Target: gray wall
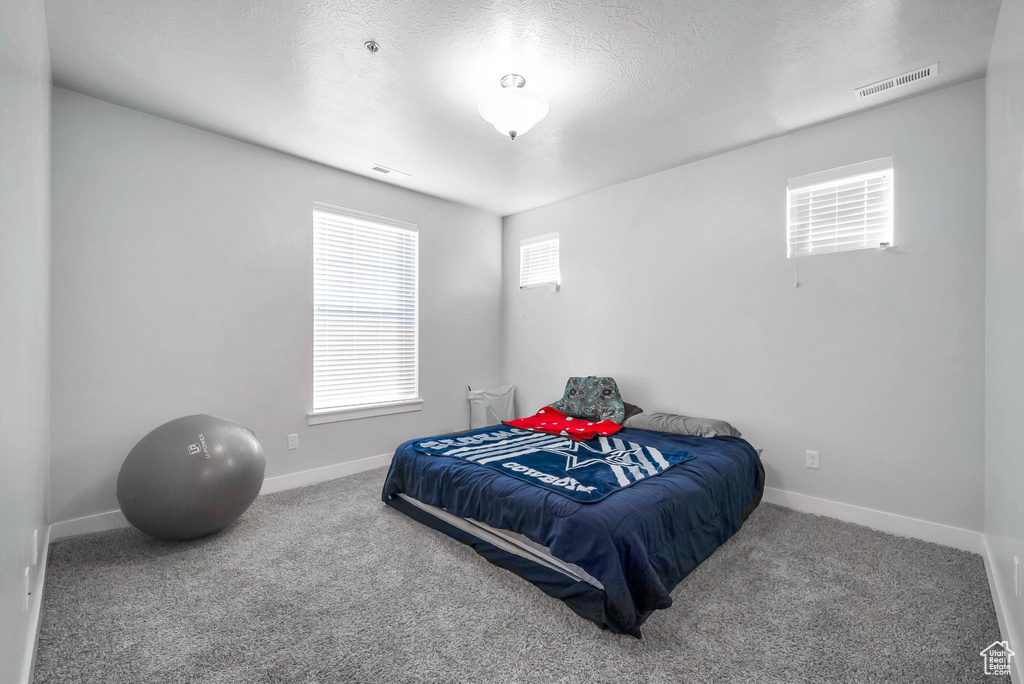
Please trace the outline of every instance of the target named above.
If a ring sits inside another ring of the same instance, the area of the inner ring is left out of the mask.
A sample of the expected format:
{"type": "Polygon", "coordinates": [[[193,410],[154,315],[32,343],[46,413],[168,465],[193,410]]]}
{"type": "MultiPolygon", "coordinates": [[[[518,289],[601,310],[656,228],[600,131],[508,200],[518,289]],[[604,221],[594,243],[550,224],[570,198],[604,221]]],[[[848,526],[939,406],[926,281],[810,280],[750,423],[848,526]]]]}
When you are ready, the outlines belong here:
{"type": "Polygon", "coordinates": [[[500,375],[501,219],[491,214],[352,175],[58,89],[53,102],[53,405],[52,518],[59,521],[115,509],[116,474],[128,450],[149,430],[174,417],[199,412],[230,418],[252,428],[263,443],[269,477],[391,452],[401,440],[468,427],[467,387],[497,383],[500,375]],[[423,411],[307,427],[306,416],[311,400],[312,205],[315,200],[420,224],[421,380],[423,411]],[[300,434],[300,450],[287,452],[286,434],[300,434]]]}
{"type": "Polygon", "coordinates": [[[34,0],[6,0],[0,4],[0,682],[20,682],[34,636],[30,613],[24,610],[24,570],[28,566],[33,584],[41,565],[32,566],[41,549],[32,546],[35,530],[40,544],[44,540],[47,492],[49,396],[49,162],[50,70],[42,3],[34,0]]]}
{"type": "Polygon", "coordinates": [[[509,217],[504,220],[505,380],[519,386],[517,410],[529,413],[560,396],[566,376],[592,374],[615,376],[626,399],[647,409],[724,418],[733,422],[765,453],[768,486],[973,530],[982,529],[983,447],[985,148],[984,81],[977,80],[509,217]],[[895,162],[897,250],[848,252],[800,259],[800,288],[794,288],[794,262],[785,258],[786,178],[889,155],[895,162]],[[518,290],[518,243],[523,237],[560,231],[563,283],[561,291],[518,290]],[[805,469],[804,451],[821,451],[820,471],[805,469]]]}
{"type": "Polygon", "coordinates": [[[1008,635],[1018,654],[1018,672],[1024,659],[1024,598],[1014,595],[1013,558],[1015,554],[1024,564],[1024,459],[1020,445],[1021,423],[1024,418],[1024,40],[1024,1],[1003,0],[987,78],[988,200],[986,322],[986,443],[985,530],[998,596],[1002,600],[1008,635]]]}

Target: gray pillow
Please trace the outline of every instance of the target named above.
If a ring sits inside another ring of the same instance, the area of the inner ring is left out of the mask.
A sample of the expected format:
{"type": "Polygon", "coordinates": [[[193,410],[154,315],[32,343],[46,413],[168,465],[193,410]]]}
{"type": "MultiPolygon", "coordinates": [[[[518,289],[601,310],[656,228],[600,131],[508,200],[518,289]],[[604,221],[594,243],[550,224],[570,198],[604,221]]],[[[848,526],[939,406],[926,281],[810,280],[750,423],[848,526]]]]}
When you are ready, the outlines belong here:
{"type": "Polygon", "coordinates": [[[664,413],[640,413],[629,418],[623,423],[624,427],[698,436],[710,438],[720,436],[729,436],[742,437],[741,433],[727,422],[722,420],[700,418],[664,413]]]}

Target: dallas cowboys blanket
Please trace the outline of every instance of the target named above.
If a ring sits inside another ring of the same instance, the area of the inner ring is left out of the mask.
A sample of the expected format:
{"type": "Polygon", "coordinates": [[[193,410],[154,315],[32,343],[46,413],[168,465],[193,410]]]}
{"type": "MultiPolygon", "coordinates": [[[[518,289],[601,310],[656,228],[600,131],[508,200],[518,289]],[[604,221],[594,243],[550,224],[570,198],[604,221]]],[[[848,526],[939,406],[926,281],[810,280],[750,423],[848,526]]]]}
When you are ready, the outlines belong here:
{"type": "MultiPolygon", "coordinates": [[[[510,569],[564,603],[580,615],[611,631],[640,636],[640,626],[654,610],[670,607],[672,588],[738,530],[744,516],[758,501],[765,482],[758,454],[745,440],[735,437],[704,438],[625,428],[614,435],[627,447],[631,442],[666,453],[683,452],[695,456],[653,477],[647,477],[602,499],[587,504],[527,480],[535,478],[509,476],[509,470],[455,457],[440,457],[419,451],[414,445],[424,441],[443,442],[453,436],[412,440],[398,446],[382,491],[382,500],[392,507],[469,545],[494,563],[510,569]],[[461,532],[405,501],[399,493],[461,517],[520,534],[548,548],[557,559],[581,567],[601,584],[603,589],[562,575],[461,532]]],[[[499,425],[462,435],[509,430],[499,425]]]]}
{"type": "Polygon", "coordinates": [[[414,448],[421,453],[459,458],[496,469],[511,476],[584,503],[592,503],[646,478],[655,476],[675,465],[694,458],[693,454],[679,449],[667,451],[615,437],[601,437],[583,442],[564,437],[509,427],[500,429],[484,428],[455,437],[426,439],[413,444],[414,448]]]}

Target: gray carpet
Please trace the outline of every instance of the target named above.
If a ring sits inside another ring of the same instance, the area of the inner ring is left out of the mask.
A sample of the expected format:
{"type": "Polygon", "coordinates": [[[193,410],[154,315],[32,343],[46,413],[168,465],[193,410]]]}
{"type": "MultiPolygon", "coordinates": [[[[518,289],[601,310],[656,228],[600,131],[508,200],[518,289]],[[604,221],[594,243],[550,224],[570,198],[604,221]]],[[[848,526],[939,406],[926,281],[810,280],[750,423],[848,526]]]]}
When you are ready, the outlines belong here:
{"type": "Polygon", "coordinates": [[[763,503],[739,533],[685,580],[673,593],[674,606],[649,618],[642,640],[605,633],[516,576],[490,564],[467,548],[379,503],[382,469],[323,484],[260,498],[235,526],[214,537],[187,543],[161,543],[128,529],[58,542],[51,550],[36,674],[38,684],[65,682],[111,684],[305,682],[652,682],[994,682],[983,676],[979,651],[999,636],[981,557],[763,503]]]}

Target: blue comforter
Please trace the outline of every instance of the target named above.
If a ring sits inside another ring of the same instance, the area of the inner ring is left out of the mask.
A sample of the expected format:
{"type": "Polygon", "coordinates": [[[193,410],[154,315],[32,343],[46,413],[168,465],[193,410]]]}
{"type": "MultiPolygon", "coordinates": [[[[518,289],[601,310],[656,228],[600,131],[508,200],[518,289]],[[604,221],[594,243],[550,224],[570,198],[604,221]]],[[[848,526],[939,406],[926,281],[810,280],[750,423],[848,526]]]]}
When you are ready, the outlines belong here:
{"type": "Polygon", "coordinates": [[[584,503],[593,503],[646,478],[655,476],[674,465],[695,458],[689,452],[678,450],[661,450],[614,436],[580,441],[561,436],[506,426],[502,428],[484,428],[449,438],[430,438],[413,443],[413,448],[421,453],[458,458],[498,469],[509,475],[584,503]]]}
{"type": "Polygon", "coordinates": [[[381,496],[387,504],[399,492],[458,516],[477,520],[492,527],[517,532],[547,547],[555,557],[581,567],[604,586],[600,615],[586,615],[605,628],[640,637],[640,626],[654,610],[671,606],[671,589],[740,528],[744,510],[758,498],[763,486],[758,454],[745,440],[734,437],[705,438],[629,429],[615,436],[664,451],[687,451],[695,457],[592,503],[583,503],[491,468],[458,458],[421,453],[412,446],[417,440],[404,443],[397,450],[381,496]]]}

